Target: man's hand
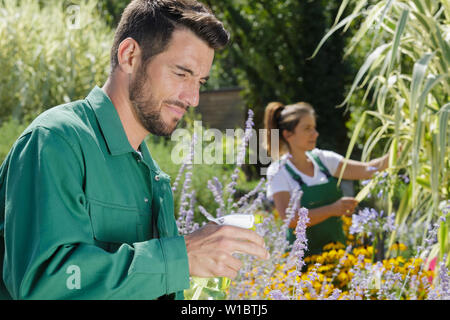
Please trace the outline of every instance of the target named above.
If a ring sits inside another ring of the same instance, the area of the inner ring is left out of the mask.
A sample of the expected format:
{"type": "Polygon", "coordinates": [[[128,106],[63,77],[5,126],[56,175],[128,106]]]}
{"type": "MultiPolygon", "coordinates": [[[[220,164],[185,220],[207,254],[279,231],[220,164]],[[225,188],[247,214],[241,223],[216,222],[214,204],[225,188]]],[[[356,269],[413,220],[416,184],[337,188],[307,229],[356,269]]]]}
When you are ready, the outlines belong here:
{"type": "Polygon", "coordinates": [[[255,232],[250,230],[232,226],[221,226],[214,223],[209,223],[200,229],[190,234],[185,236],[189,265],[189,271],[191,276],[206,277],[222,277],[235,278],[242,265],[240,260],[232,256],[233,253],[238,253],[251,254],[262,259],[268,259],[270,255],[265,248],[264,239],[255,232]]]}

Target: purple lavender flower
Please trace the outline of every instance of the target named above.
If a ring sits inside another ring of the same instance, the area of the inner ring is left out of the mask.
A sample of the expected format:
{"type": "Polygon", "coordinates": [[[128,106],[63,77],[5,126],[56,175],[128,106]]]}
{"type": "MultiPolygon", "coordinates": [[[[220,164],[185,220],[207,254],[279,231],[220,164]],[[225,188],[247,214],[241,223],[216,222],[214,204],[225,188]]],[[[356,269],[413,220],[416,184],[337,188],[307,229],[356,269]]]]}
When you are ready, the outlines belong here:
{"type": "Polygon", "coordinates": [[[236,167],[232,175],[231,174],[231,179],[230,183],[226,186],[226,190],[228,193],[228,202],[231,206],[231,202],[233,202],[233,196],[236,190],[235,189],[235,188],[237,184],[236,180],[238,179],[239,173],[239,167],[236,167]]]}
{"type": "Polygon", "coordinates": [[[404,183],[408,184],[410,181],[410,180],[407,174],[403,174],[399,176],[403,179],[404,183]]]}
{"type": "Polygon", "coordinates": [[[293,258],[298,271],[301,270],[305,263],[303,259],[305,251],[306,251],[307,247],[306,226],[310,220],[308,216],[308,209],[303,207],[298,210],[298,220],[297,225],[295,230],[296,236],[296,240],[295,240],[290,254],[290,258],[293,258]]]}
{"type": "Polygon", "coordinates": [[[352,224],[349,230],[350,234],[356,234],[361,233],[365,231],[365,226],[368,225],[371,220],[375,220],[377,218],[378,214],[373,208],[369,209],[370,208],[365,208],[362,210],[360,210],[358,214],[352,216],[352,224]]]}
{"type": "Polygon", "coordinates": [[[260,182],[258,184],[255,188],[245,195],[239,199],[239,201],[235,204],[238,208],[239,207],[245,204],[249,199],[251,197],[261,190],[262,187],[265,181],[265,178],[261,178],[260,182]]]}
{"type": "Polygon", "coordinates": [[[290,299],[279,290],[273,290],[269,293],[271,297],[271,298],[275,300],[288,300],[290,299]]]}
{"type": "Polygon", "coordinates": [[[378,198],[381,198],[383,195],[383,190],[380,190],[377,195],[378,198]]]}
{"type": "Polygon", "coordinates": [[[442,260],[439,265],[439,279],[440,293],[442,298],[446,300],[450,299],[450,280],[449,271],[447,267],[446,266],[445,262],[447,259],[447,255],[444,255],[443,259],[442,260]]]}
{"type": "Polygon", "coordinates": [[[384,231],[390,232],[395,230],[395,214],[391,213],[389,216],[385,216],[383,210],[378,213],[375,209],[371,208],[365,208],[357,213],[352,216],[352,224],[349,230],[350,234],[355,234],[366,233],[370,236],[378,234],[384,231]]]}
{"type": "Polygon", "coordinates": [[[232,200],[231,197],[235,192],[236,181],[238,177],[239,173],[239,169],[245,161],[246,150],[249,141],[252,135],[254,130],[252,128],[254,124],[253,119],[254,113],[250,108],[248,111],[248,118],[246,122],[246,126],[243,139],[237,156],[237,163],[234,172],[231,177],[231,182],[227,185],[226,189],[230,195],[228,201],[230,204],[232,200]]]}
{"type": "Polygon", "coordinates": [[[182,165],[180,167],[179,171],[175,180],[172,186],[172,192],[175,192],[177,189],[179,181],[182,175],[186,168],[191,169],[192,169],[192,165],[194,157],[195,144],[197,143],[197,135],[198,134],[194,133],[192,139],[190,147],[190,152],[183,161],[182,165]]]}
{"type": "Polygon", "coordinates": [[[248,118],[246,122],[246,126],[244,135],[242,143],[237,156],[237,166],[241,166],[244,163],[245,159],[246,150],[248,142],[253,134],[253,132],[252,128],[254,124],[253,119],[254,113],[250,108],[248,111],[248,118]]]}
{"type": "Polygon", "coordinates": [[[341,290],[336,288],[337,289],[334,289],[332,293],[327,299],[328,300],[338,300],[342,292],[341,290]]]}
{"type": "Polygon", "coordinates": [[[387,218],[385,224],[383,226],[383,230],[389,232],[394,231],[396,229],[395,222],[395,213],[391,213],[387,218]]]}
{"type": "Polygon", "coordinates": [[[224,215],[224,211],[225,205],[223,195],[223,188],[221,183],[217,177],[213,177],[213,179],[208,181],[207,186],[208,184],[208,188],[212,191],[214,198],[216,202],[219,206],[216,211],[216,217],[220,217],[224,215]]]}
{"type": "Polygon", "coordinates": [[[198,208],[201,214],[202,213],[206,218],[210,219],[214,219],[214,218],[203,206],[199,205],[198,208]]]}

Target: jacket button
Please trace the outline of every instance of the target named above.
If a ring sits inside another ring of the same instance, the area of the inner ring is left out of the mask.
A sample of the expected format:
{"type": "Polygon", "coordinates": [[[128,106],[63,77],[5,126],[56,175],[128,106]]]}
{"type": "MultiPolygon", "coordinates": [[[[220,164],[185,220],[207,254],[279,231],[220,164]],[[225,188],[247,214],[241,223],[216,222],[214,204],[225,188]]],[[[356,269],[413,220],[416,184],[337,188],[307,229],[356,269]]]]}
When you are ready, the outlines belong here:
{"type": "Polygon", "coordinates": [[[160,178],[157,174],[155,177],[156,182],[157,181],[161,180],[160,179],[160,178]]]}
{"type": "Polygon", "coordinates": [[[147,204],[149,201],[149,199],[148,198],[144,198],[144,200],[147,204]]]}

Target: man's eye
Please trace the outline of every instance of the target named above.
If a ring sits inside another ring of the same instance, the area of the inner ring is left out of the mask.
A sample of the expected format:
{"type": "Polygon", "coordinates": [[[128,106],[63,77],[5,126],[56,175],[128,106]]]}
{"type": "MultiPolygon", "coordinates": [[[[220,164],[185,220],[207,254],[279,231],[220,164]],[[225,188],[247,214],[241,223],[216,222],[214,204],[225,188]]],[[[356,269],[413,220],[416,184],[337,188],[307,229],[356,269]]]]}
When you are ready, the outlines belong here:
{"type": "Polygon", "coordinates": [[[187,76],[184,74],[179,73],[175,73],[176,75],[183,78],[187,76]]]}

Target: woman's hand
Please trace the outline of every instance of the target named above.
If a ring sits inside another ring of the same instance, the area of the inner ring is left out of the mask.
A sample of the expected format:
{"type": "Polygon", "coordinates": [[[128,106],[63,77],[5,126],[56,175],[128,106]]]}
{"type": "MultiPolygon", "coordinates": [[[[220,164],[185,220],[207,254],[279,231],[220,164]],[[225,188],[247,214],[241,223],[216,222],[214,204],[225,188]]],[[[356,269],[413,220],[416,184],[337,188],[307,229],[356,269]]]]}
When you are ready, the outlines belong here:
{"type": "Polygon", "coordinates": [[[331,205],[332,207],[332,215],[335,216],[343,216],[343,215],[347,216],[351,216],[353,213],[355,209],[358,204],[358,202],[355,198],[351,197],[343,197],[341,198],[331,205]]]}
{"type": "Polygon", "coordinates": [[[339,178],[345,162],[346,162],[345,169],[342,178],[346,180],[362,180],[371,179],[376,172],[385,170],[389,164],[389,152],[383,156],[379,158],[372,160],[369,162],[362,162],[349,159],[347,161],[344,159],[340,162],[336,171],[334,175],[337,178],[339,178]]]}

